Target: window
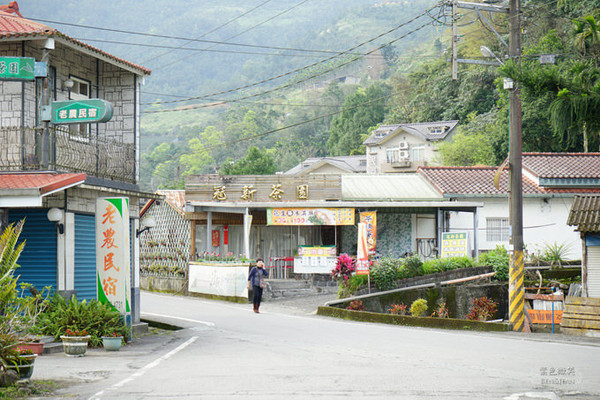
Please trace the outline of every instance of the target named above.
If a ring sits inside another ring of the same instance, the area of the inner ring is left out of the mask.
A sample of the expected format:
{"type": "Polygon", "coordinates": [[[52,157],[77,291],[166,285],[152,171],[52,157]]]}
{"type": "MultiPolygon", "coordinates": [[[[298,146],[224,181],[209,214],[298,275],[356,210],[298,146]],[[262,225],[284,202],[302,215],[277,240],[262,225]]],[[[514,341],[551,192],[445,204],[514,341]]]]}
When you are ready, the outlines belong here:
{"type": "Polygon", "coordinates": [[[423,146],[416,146],[412,148],[413,154],[413,161],[417,161],[416,162],[425,160],[424,159],[424,153],[425,147],[423,146]]]}
{"type": "MultiPolygon", "coordinates": [[[[74,84],[72,88],[70,89],[69,96],[71,100],[86,100],[90,98],[91,92],[91,82],[78,78],[71,76],[68,78],[73,81],[74,84]]],[[[85,141],[89,141],[89,128],[90,124],[70,124],[69,129],[70,137],[75,140],[85,141]]]]}
{"type": "Polygon", "coordinates": [[[396,147],[392,148],[387,148],[386,150],[386,154],[387,162],[390,163],[398,162],[399,160],[399,149],[396,147]]]}
{"type": "Polygon", "coordinates": [[[505,242],[509,240],[510,233],[509,220],[508,218],[486,218],[486,223],[487,229],[486,240],[492,242],[498,242],[500,241],[505,242]]]}

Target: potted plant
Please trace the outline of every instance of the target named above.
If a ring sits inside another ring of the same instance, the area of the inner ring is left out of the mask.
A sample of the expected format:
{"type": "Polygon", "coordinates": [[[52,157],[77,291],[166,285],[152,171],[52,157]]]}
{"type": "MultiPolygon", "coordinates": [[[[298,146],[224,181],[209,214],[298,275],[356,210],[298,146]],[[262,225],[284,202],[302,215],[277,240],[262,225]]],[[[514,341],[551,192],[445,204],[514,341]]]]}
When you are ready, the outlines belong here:
{"type": "Polygon", "coordinates": [[[26,350],[31,350],[33,354],[37,355],[39,356],[43,354],[44,343],[38,338],[34,338],[26,336],[17,344],[17,348],[19,351],[26,350]]]}
{"type": "Polygon", "coordinates": [[[123,336],[119,335],[115,332],[112,333],[112,334],[104,336],[101,337],[104,349],[107,351],[117,351],[121,348],[123,340],[123,336]]]}
{"type": "Polygon", "coordinates": [[[18,355],[12,365],[8,365],[6,369],[16,371],[20,379],[28,379],[32,376],[35,359],[38,356],[29,349],[21,349],[17,351],[18,355]]]}
{"type": "Polygon", "coordinates": [[[63,349],[66,355],[76,357],[80,357],[85,355],[90,337],[85,330],[75,330],[67,329],[65,335],[61,335],[60,337],[62,340],[63,345],[63,349]]]}

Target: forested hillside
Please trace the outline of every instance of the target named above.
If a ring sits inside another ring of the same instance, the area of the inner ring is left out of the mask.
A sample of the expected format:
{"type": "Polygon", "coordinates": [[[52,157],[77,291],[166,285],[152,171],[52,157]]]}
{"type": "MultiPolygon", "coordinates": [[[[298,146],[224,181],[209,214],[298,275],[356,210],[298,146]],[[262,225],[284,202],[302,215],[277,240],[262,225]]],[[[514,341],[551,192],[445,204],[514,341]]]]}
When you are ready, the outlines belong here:
{"type": "MultiPolygon", "coordinates": [[[[459,22],[459,58],[484,60],[479,46],[487,46],[505,63],[502,67],[460,64],[458,80],[452,81],[448,60],[450,48],[450,7],[434,0],[391,1],[361,0],[231,0],[192,2],[180,0],[136,2],[117,1],[101,3],[91,0],[57,2],[41,1],[20,3],[23,16],[38,18],[72,36],[154,70],[143,88],[142,147],[142,187],[147,190],[182,186],[185,175],[203,173],[271,173],[288,169],[303,159],[314,156],[359,154],[365,151],[361,144],[376,124],[460,119],[459,134],[441,149],[443,162],[450,165],[501,164],[508,152],[508,95],[502,88],[502,79],[508,76],[520,84],[523,103],[523,151],[598,151],[600,146],[600,28],[600,0],[522,0],[523,58],[515,61],[506,59],[507,49],[474,11],[462,10],[459,22]],[[540,55],[553,55],[555,64],[540,64],[540,55]],[[75,25],[59,25],[53,22],[68,22],[75,25]]],[[[484,13],[486,18],[504,40],[508,42],[508,23],[504,15],[484,13]]]]}

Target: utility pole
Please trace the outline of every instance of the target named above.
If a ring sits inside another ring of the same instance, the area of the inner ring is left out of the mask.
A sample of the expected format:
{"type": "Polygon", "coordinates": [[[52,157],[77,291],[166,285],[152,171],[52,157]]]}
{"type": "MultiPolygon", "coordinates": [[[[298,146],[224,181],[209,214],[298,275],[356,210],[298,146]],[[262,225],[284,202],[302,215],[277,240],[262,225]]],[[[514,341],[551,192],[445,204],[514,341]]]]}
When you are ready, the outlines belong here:
{"type": "Polygon", "coordinates": [[[457,59],[458,53],[458,47],[457,24],[458,17],[457,12],[457,0],[452,0],[452,60],[451,58],[452,66],[452,80],[458,80],[458,63],[457,59]]]}
{"type": "MultiPolygon", "coordinates": [[[[523,332],[525,328],[524,313],[524,270],[523,247],[523,219],[522,196],[522,114],[519,88],[515,84],[509,95],[509,154],[510,176],[509,208],[511,232],[511,240],[513,249],[510,260],[509,277],[509,318],[514,331],[523,332]]],[[[510,31],[509,52],[510,59],[520,64],[521,49],[520,0],[509,0],[509,27],[510,31]]]]}

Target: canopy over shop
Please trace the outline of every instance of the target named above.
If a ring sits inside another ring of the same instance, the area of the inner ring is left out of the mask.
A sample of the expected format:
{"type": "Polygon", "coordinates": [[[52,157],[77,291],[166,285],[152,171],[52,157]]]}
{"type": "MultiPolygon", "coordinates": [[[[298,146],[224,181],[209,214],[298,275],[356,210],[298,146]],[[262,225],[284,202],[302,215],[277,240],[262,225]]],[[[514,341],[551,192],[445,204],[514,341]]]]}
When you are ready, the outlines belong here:
{"type": "MultiPolygon", "coordinates": [[[[203,175],[189,177],[186,182],[186,217],[192,221],[192,254],[201,259],[205,254],[243,256],[250,258],[263,257],[267,263],[293,262],[294,257],[317,255],[324,257],[334,257],[342,253],[356,254],[357,226],[363,212],[373,212],[376,219],[372,231],[376,236],[376,243],[370,241],[378,255],[399,257],[408,253],[418,253],[425,257],[435,257],[443,233],[448,231],[446,213],[451,212],[467,212],[473,214],[473,226],[469,228],[471,232],[477,228],[477,210],[481,203],[450,201],[443,199],[417,174],[399,174],[392,176],[373,175],[237,176],[203,175]]],[[[310,259],[314,269],[298,268],[298,272],[315,272],[322,261],[310,259]]],[[[330,272],[329,264],[323,261],[322,272],[330,272]]],[[[472,252],[477,255],[477,241],[472,252]]]]}

